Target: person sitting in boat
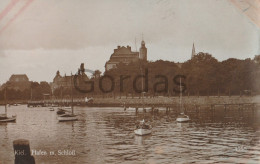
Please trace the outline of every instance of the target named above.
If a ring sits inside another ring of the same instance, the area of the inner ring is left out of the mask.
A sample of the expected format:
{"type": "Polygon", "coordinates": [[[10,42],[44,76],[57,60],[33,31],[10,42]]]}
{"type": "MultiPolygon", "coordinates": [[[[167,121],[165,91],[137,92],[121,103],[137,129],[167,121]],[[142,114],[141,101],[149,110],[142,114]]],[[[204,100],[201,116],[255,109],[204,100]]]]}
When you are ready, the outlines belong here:
{"type": "Polygon", "coordinates": [[[136,129],[150,129],[150,126],[146,124],[145,123],[144,121],[140,121],[140,122],[137,126],[136,124],[136,129]]]}
{"type": "Polygon", "coordinates": [[[188,118],[188,116],[183,113],[181,113],[177,116],[180,118],[188,118]]]}

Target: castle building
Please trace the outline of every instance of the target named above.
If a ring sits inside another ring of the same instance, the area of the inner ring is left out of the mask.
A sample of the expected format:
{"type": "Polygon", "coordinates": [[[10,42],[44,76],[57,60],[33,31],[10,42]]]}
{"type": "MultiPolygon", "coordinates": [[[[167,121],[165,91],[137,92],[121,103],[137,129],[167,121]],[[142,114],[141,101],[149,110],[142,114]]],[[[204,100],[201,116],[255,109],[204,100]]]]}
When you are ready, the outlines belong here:
{"type": "Polygon", "coordinates": [[[125,47],[123,46],[118,46],[117,49],[114,49],[114,53],[110,56],[109,62],[108,60],[105,65],[105,70],[107,71],[111,69],[116,68],[116,67],[119,63],[128,64],[132,62],[135,62],[139,60],[143,60],[147,61],[147,48],[145,47],[145,43],[143,40],[141,43],[141,48],[140,46],[139,52],[132,51],[130,46],[125,47]]]}
{"type": "MultiPolygon", "coordinates": [[[[51,86],[52,92],[57,89],[62,87],[63,88],[69,88],[73,87],[74,83],[74,81],[72,81],[72,80],[74,76],[74,75],[67,76],[66,74],[63,76],[61,76],[59,71],[57,71],[52,83],[51,82],[51,86]]],[[[80,68],[78,71],[78,75],[77,84],[80,81],[87,81],[89,80],[88,76],[84,73],[85,67],[84,69],[84,65],[85,64],[81,63],[80,68]]]]}

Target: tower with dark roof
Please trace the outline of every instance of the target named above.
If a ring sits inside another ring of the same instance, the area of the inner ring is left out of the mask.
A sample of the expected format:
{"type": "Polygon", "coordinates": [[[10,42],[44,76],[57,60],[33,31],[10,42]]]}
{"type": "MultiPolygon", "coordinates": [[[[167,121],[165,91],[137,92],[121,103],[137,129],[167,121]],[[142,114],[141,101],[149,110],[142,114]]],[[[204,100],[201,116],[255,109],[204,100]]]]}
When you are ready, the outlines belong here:
{"type": "Polygon", "coordinates": [[[140,49],[139,50],[139,58],[143,60],[147,61],[147,47],[146,49],[144,40],[142,40],[140,49]]]}

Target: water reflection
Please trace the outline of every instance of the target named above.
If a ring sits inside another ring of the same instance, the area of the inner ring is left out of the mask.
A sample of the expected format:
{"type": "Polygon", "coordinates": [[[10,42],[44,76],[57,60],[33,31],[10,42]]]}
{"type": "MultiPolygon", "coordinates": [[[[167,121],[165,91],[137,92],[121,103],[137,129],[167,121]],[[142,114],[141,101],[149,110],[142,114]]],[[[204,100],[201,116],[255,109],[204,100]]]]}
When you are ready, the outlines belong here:
{"type": "Polygon", "coordinates": [[[148,143],[146,142],[149,142],[151,138],[151,133],[150,135],[142,136],[135,135],[134,137],[135,141],[136,144],[139,145],[144,145],[148,143]]]}
{"type": "MultiPolygon", "coordinates": [[[[36,108],[28,108],[24,106],[9,107],[8,113],[11,115],[16,114],[17,118],[16,123],[0,124],[0,156],[0,163],[13,163],[14,159],[12,141],[19,138],[29,139],[31,149],[38,150],[53,151],[57,152],[60,150],[76,150],[76,156],[61,156],[57,155],[51,156],[35,156],[36,163],[125,163],[172,163],[173,160],[177,163],[212,163],[216,162],[223,163],[259,163],[260,151],[260,129],[259,125],[260,115],[259,109],[254,113],[245,110],[240,112],[233,110],[226,111],[223,109],[217,109],[214,113],[210,111],[197,113],[192,111],[187,111],[192,120],[190,123],[178,123],[175,121],[178,113],[173,111],[166,113],[163,109],[156,113],[145,112],[147,113],[129,111],[125,111],[121,108],[98,108],[76,107],[75,112],[79,117],[79,121],[71,122],[58,122],[56,113],[51,111],[47,108],[42,107],[36,108]],[[136,123],[144,118],[150,122],[153,127],[153,131],[151,135],[145,136],[136,136],[133,131],[136,123]]],[[[0,106],[0,113],[5,109],[0,106]]]]}

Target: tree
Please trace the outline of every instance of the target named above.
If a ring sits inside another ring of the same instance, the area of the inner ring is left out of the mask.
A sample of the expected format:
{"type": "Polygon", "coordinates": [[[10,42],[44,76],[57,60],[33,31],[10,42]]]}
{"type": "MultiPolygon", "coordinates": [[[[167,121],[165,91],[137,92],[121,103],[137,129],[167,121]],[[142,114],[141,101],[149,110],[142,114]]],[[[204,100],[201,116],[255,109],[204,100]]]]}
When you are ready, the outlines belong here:
{"type": "Polygon", "coordinates": [[[187,91],[191,94],[197,95],[199,91],[200,96],[201,95],[206,95],[212,93],[216,93],[218,89],[218,83],[217,85],[218,79],[218,74],[219,62],[211,55],[207,53],[200,52],[191,59],[184,63],[183,64],[181,68],[182,74],[184,74],[187,78],[186,82],[187,84],[187,91]]]}
{"type": "Polygon", "coordinates": [[[260,55],[255,55],[254,60],[256,63],[260,64],[260,55]]]}

